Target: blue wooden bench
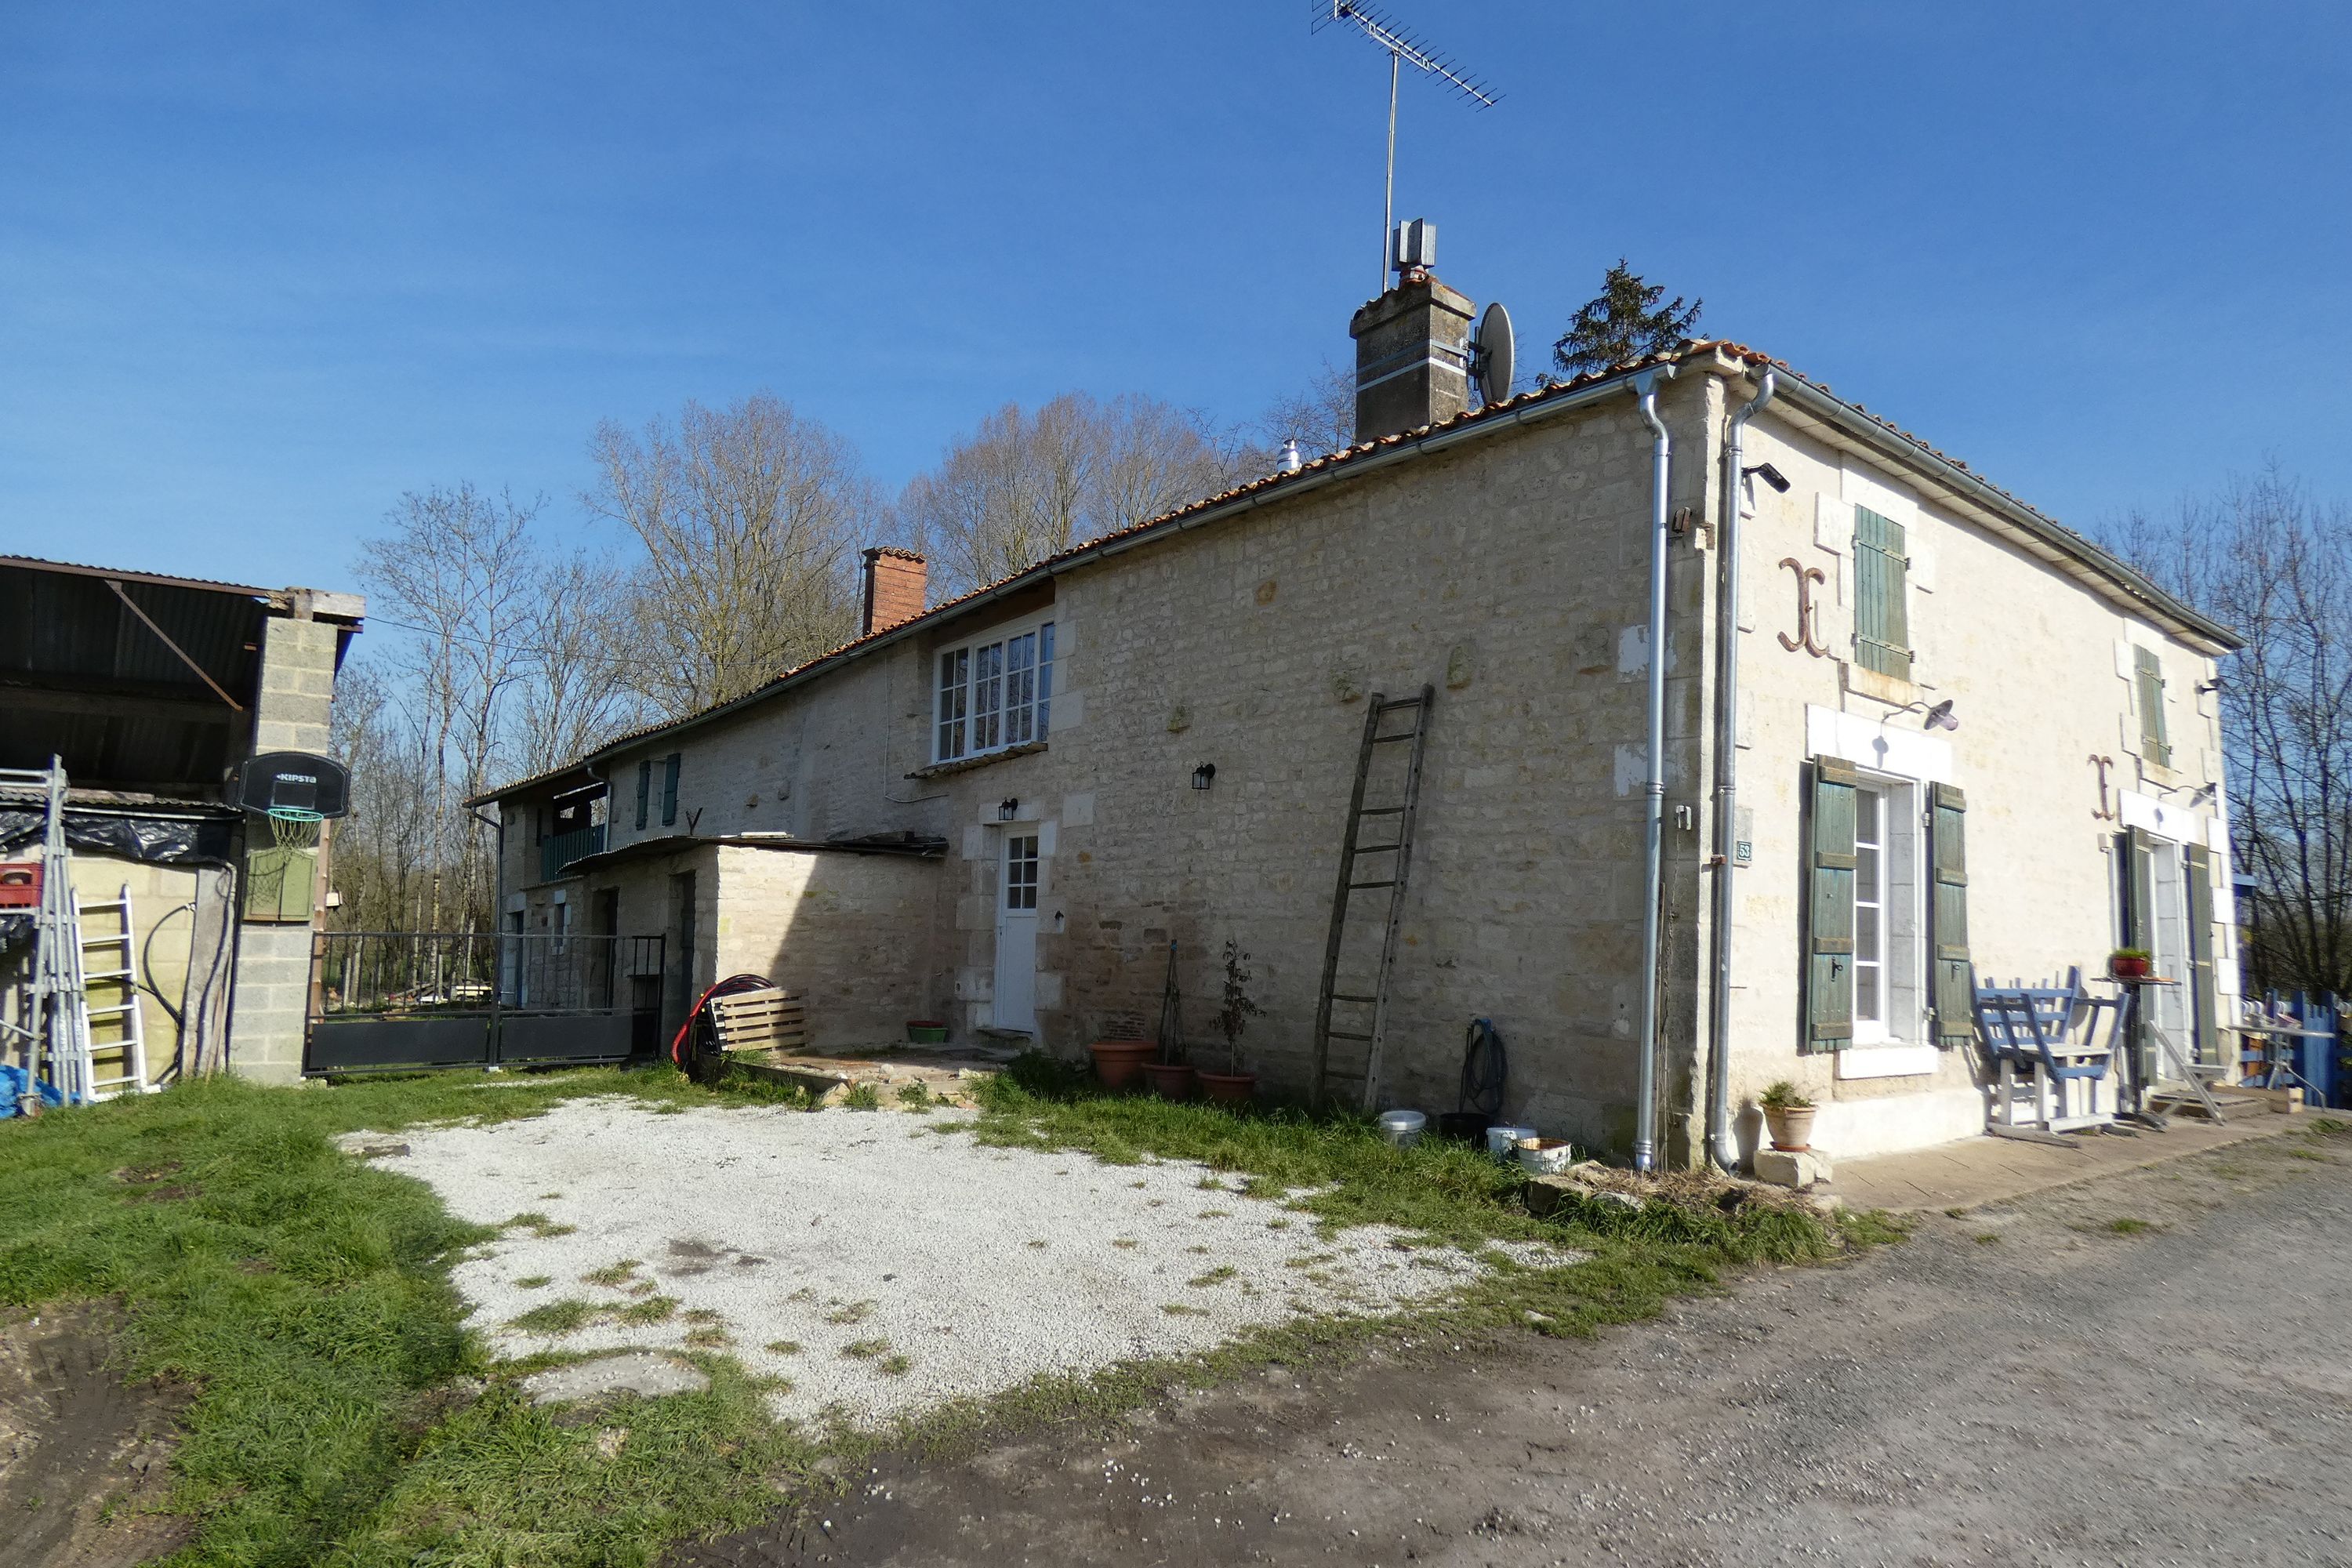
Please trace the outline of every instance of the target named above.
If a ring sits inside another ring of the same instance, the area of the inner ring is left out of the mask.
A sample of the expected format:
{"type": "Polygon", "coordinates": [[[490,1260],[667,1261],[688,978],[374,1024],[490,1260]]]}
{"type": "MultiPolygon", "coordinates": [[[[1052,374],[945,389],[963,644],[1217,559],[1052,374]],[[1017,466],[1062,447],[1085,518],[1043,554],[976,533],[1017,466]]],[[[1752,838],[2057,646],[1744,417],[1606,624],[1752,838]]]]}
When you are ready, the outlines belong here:
{"type": "Polygon", "coordinates": [[[2099,1109],[2102,1086],[2107,1084],[2119,1002],[2090,995],[2083,989],[2079,968],[2070,970],[2063,984],[1973,984],[1973,1005],[1979,1037],[1993,1069],[1987,1131],[1995,1135],[2073,1146],[2063,1134],[2111,1122],[2115,1108],[2112,1086],[2105,1092],[2106,1110],[2099,1109]]]}

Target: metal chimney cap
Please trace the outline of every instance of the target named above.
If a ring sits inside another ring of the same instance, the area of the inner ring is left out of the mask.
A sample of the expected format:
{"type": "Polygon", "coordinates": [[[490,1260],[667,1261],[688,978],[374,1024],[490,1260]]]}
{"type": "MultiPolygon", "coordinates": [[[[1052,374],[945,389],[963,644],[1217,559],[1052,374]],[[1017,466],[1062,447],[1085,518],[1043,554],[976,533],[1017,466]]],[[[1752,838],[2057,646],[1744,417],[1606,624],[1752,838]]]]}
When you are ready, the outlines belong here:
{"type": "Polygon", "coordinates": [[[1395,230],[1393,248],[1393,267],[1399,273],[1417,268],[1428,269],[1435,267],[1436,226],[1429,220],[1417,218],[1400,223],[1395,230]]]}

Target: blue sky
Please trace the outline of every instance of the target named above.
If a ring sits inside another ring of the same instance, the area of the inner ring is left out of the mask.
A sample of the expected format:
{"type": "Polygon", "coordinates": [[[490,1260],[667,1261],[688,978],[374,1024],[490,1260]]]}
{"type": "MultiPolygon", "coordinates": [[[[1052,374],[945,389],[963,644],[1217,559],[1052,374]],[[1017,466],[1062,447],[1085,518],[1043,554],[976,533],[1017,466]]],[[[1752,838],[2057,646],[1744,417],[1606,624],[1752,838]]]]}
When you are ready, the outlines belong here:
{"type": "MultiPolygon", "coordinates": [[[[1344,324],[1375,278],[1386,58],[1359,38],[1308,32],[1305,0],[1158,5],[192,5],[12,1],[0,17],[0,550],[268,584],[349,586],[354,548],[402,490],[461,480],[549,496],[554,523],[576,527],[589,430],[769,388],[848,436],[893,489],[995,405],[1141,390],[1240,421],[1349,349],[1344,324]]],[[[2328,5],[1394,2],[1389,8],[1489,78],[1504,100],[1485,113],[1409,79],[1402,110],[1399,214],[1436,219],[1449,282],[1511,307],[1525,342],[1547,343],[1621,253],[1654,280],[1706,299],[1705,330],[1764,346],[2079,526],[2277,460],[2332,495],[2352,494],[2347,376],[2352,7],[2328,5]]]]}

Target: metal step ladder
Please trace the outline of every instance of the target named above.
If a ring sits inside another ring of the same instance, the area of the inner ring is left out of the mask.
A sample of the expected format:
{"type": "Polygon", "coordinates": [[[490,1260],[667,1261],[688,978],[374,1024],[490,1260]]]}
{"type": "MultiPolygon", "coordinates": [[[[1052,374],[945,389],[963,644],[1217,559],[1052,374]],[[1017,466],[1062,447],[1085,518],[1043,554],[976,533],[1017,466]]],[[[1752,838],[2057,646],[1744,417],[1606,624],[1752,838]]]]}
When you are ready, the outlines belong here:
{"type": "Polygon", "coordinates": [[[122,884],[117,899],[77,904],[77,947],[82,964],[84,1033],[89,1041],[87,1063],[89,1098],[100,1100],[125,1092],[150,1092],[156,1087],[149,1081],[137,975],[138,952],[135,921],[129,886],[122,884]],[[96,1053],[118,1048],[122,1052],[118,1072],[106,1078],[97,1076],[96,1053]],[[93,984],[121,987],[121,1002],[92,1005],[88,1001],[88,988],[93,984]],[[89,1035],[100,1019],[119,1019],[121,1031],[120,1040],[99,1042],[89,1035]],[[103,967],[90,968],[93,951],[119,949],[119,963],[109,958],[103,967]],[[102,923],[119,922],[119,930],[89,934],[93,915],[102,923]]]}
{"type": "Polygon", "coordinates": [[[92,1099],[89,1022],[83,980],[78,912],[71,884],[71,858],[63,819],[68,781],[60,758],[53,757],[50,766],[41,770],[0,770],[0,791],[14,795],[36,794],[41,798],[44,819],[41,897],[36,918],[31,1029],[25,1031],[26,1064],[37,1079],[45,1079],[68,1105],[92,1099]]]}
{"type": "Polygon", "coordinates": [[[1377,693],[1370,697],[1352,786],[1319,988],[1314,1034],[1312,1102],[1318,1109],[1327,1102],[1333,1083],[1360,1082],[1360,1103],[1367,1111],[1375,1109],[1381,1080],[1390,986],[1409,874],[1419,787],[1433,687],[1424,686],[1417,697],[1391,700],[1377,693]],[[1382,926],[1376,972],[1361,987],[1341,991],[1339,973],[1352,915],[1360,922],[1375,913],[1352,899],[1357,892],[1386,892],[1385,902],[1375,906],[1382,926]],[[1406,747],[1401,798],[1373,806],[1365,804],[1369,780],[1381,748],[1392,745],[1406,747]],[[1334,1041],[1361,1047],[1359,1068],[1333,1061],[1334,1041]],[[1395,832],[1366,839],[1367,820],[1394,821],[1395,832]],[[1348,1027],[1335,1027],[1335,1010],[1344,1009],[1348,1027]]]}

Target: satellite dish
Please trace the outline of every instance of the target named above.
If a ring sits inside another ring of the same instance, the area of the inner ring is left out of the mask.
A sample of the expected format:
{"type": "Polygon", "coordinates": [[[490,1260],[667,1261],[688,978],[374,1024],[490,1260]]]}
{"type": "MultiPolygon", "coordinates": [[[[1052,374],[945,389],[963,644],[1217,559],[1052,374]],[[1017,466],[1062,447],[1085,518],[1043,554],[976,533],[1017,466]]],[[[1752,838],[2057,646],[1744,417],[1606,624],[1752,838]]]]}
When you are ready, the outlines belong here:
{"type": "Polygon", "coordinates": [[[1503,304],[1491,301],[1482,316],[1474,339],[1475,374],[1483,404],[1496,404],[1510,395],[1515,370],[1515,340],[1511,321],[1503,304]]]}

